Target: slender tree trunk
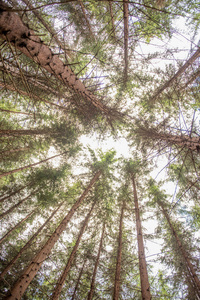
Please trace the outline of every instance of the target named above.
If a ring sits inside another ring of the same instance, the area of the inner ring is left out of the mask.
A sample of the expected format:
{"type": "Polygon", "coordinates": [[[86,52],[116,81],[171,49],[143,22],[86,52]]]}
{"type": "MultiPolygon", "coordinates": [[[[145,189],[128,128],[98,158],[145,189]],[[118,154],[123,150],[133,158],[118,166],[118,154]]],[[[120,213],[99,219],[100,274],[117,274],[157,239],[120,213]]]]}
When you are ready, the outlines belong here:
{"type": "Polygon", "coordinates": [[[160,88],[158,90],[154,95],[152,98],[153,101],[155,101],[158,96],[168,87],[170,87],[175,80],[182,74],[183,74],[188,67],[200,56],[200,47],[198,47],[197,51],[191,56],[189,60],[187,60],[185,64],[176,72],[174,76],[170,79],[160,88]]]}
{"type": "Polygon", "coordinates": [[[12,212],[13,210],[19,206],[34,194],[36,193],[34,192],[31,193],[27,196],[21,200],[16,204],[14,205],[9,209],[1,214],[0,215],[0,219],[1,219],[5,216],[12,212]]]}
{"type": "Polygon", "coordinates": [[[31,30],[23,23],[19,16],[12,11],[2,0],[0,3],[0,8],[1,12],[0,17],[0,33],[1,37],[14,45],[23,53],[60,80],[66,85],[70,87],[73,91],[87,101],[91,103],[98,109],[106,114],[110,115],[110,109],[100,102],[95,95],[90,92],[84,85],[75,75],[70,68],[61,61],[58,56],[54,54],[48,46],[44,44],[40,38],[31,30]]]}
{"type": "Polygon", "coordinates": [[[18,189],[13,192],[12,191],[9,195],[5,196],[1,199],[0,198],[0,203],[1,203],[6,200],[13,196],[14,195],[18,194],[20,191],[26,188],[31,186],[33,184],[30,183],[26,185],[21,187],[21,188],[18,189]]]}
{"type": "Polygon", "coordinates": [[[56,287],[51,298],[52,300],[56,300],[59,299],[60,294],[62,291],[63,286],[67,276],[70,269],[79,245],[83,234],[86,226],[87,226],[89,219],[96,202],[94,202],[88,214],[85,219],[82,227],[79,233],[79,235],[75,245],[71,253],[66,266],[60,278],[57,283],[56,287]]]}
{"type": "Polygon", "coordinates": [[[172,223],[170,220],[169,216],[163,205],[162,201],[159,201],[158,203],[162,210],[162,212],[165,217],[167,221],[171,231],[177,243],[178,248],[180,251],[185,261],[187,266],[188,274],[194,285],[198,295],[200,298],[200,281],[195,271],[194,267],[191,262],[187,253],[184,248],[172,223]]]}
{"type": "Polygon", "coordinates": [[[125,205],[125,201],[123,201],[123,206],[122,204],[121,212],[119,228],[118,246],[117,259],[116,267],[115,278],[114,289],[113,300],[117,300],[119,299],[120,291],[120,277],[121,269],[122,251],[122,240],[123,222],[124,211],[125,205]]]}
{"type": "Polygon", "coordinates": [[[49,134],[51,133],[51,129],[21,129],[11,130],[7,129],[3,130],[0,129],[0,136],[13,136],[30,135],[40,135],[49,134]]]}
{"type": "Polygon", "coordinates": [[[94,267],[92,279],[89,293],[88,294],[88,300],[91,300],[93,297],[95,286],[95,282],[97,270],[99,263],[101,250],[102,250],[103,241],[105,230],[105,221],[103,225],[102,233],[99,246],[98,252],[95,264],[95,267],[94,267]]]}
{"type": "Polygon", "coordinates": [[[112,6],[112,1],[108,1],[110,13],[111,18],[112,30],[112,35],[114,39],[116,39],[115,30],[114,18],[112,6]]]}
{"type": "Polygon", "coordinates": [[[11,171],[0,174],[0,178],[1,178],[8,175],[19,172],[26,169],[33,167],[34,167],[49,160],[62,155],[68,152],[66,151],[60,154],[55,155],[51,157],[40,161],[36,163],[30,164],[20,168],[12,170],[11,171]]]}
{"type": "Polygon", "coordinates": [[[0,111],[8,113],[22,114],[27,115],[32,115],[32,113],[28,113],[16,111],[9,110],[0,108],[0,111]]]}
{"type": "MultiPolygon", "coordinates": [[[[34,239],[35,239],[42,230],[49,222],[57,212],[63,204],[65,202],[62,202],[52,213],[49,217],[42,225],[33,235],[30,239],[20,250],[17,254],[8,264],[0,275],[0,279],[4,277],[5,275],[11,268],[15,263],[17,260],[28,247],[29,249],[29,247],[34,239]]],[[[32,211],[31,215],[33,213],[32,211]]],[[[1,239],[0,241],[1,243],[1,239]]]]}
{"type": "Polygon", "coordinates": [[[87,26],[89,30],[90,35],[94,38],[94,34],[93,34],[91,26],[86,14],[85,8],[83,3],[82,0],[78,0],[79,3],[81,7],[82,12],[86,22],[87,26]]]}
{"type": "Polygon", "coordinates": [[[82,267],[77,280],[76,283],[76,285],[73,293],[72,298],[71,300],[74,300],[76,295],[76,294],[80,281],[84,268],[85,267],[86,259],[85,260],[82,267]]]}
{"type": "Polygon", "coordinates": [[[124,26],[124,60],[125,64],[124,73],[124,80],[125,84],[127,82],[128,70],[128,15],[129,17],[128,8],[128,0],[123,0],[123,10],[124,26]]]}
{"type": "Polygon", "coordinates": [[[75,212],[81,204],[92,187],[98,179],[101,174],[101,171],[97,171],[91,180],[89,184],[81,196],[72,207],[66,216],[62,221],[48,240],[43,247],[34,258],[30,264],[16,283],[11,291],[9,296],[5,299],[10,300],[12,300],[21,299],[21,298],[26,290],[30,283],[34,278],[41,266],[44,261],[50,253],[53,247],[63,232],[65,230],[68,223],[74,214],[75,212]]]}
{"type": "Polygon", "coordinates": [[[25,151],[30,150],[30,147],[22,147],[20,148],[14,149],[2,151],[0,153],[1,156],[8,155],[12,153],[21,152],[25,151]]]}
{"type": "Polygon", "coordinates": [[[134,199],[135,209],[136,225],[137,231],[138,251],[139,262],[140,278],[141,285],[142,299],[145,300],[150,300],[151,298],[150,288],[148,276],[146,261],[145,254],[144,246],[143,241],[142,229],[139,210],[137,193],[134,175],[132,173],[131,175],[132,183],[133,187],[134,199]]]}
{"type": "MultiPolygon", "coordinates": [[[[0,239],[0,243],[2,243],[13,231],[17,228],[25,221],[35,212],[35,210],[30,213],[18,223],[12,228],[0,239]]],[[[0,273],[0,277],[1,279],[1,275],[0,273]]]]}

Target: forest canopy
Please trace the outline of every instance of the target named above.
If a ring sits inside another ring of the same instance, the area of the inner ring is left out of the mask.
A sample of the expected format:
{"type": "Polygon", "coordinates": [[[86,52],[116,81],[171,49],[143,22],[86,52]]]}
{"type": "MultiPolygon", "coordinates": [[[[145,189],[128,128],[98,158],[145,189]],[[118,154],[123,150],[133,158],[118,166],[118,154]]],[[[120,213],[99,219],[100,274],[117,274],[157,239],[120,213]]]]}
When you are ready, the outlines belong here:
{"type": "Polygon", "coordinates": [[[1,94],[0,109],[0,245],[0,299],[42,299],[95,299],[200,300],[200,197],[199,167],[200,163],[200,18],[199,1],[178,0],[119,0],[61,0],[57,1],[15,0],[0,0],[0,90],[1,94]]]}

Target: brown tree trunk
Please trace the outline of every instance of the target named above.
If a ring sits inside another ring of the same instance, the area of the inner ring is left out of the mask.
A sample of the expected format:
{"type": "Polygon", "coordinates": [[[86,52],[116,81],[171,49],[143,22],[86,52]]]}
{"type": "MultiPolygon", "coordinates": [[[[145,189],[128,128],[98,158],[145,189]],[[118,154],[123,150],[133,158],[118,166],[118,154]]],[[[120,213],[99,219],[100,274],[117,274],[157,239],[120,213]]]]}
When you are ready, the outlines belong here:
{"type": "Polygon", "coordinates": [[[9,110],[0,108],[0,111],[10,113],[23,114],[28,115],[32,115],[32,113],[28,113],[16,111],[9,110]]]}
{"type": "Polygon", "coordinates": [[[11,10],[2,0],[0,3],[0,34],[3,39],[8,41],[17,47],[20,51],[33,60],[43,68],[52,74],[66,85],[70,87],[75,93],[79,95],[87,101],[91,103],[98,109],[106,114],[110,115],[110,110],[103,104],[97,99],[97,97],[88,90],[86,88],[82,82],[77,78],[70,68],[61,61],[58,56],[54,54],[48,46],[44,44],[40,38],[31,30],[24,24],[18,15],[11,11],[11,10]]]}
{"type": "Polygon", "coordinates": [[[77,280],[76,283],[76,285],[72,296],[71,300],[74,300],[76,295],[76,292],[78,288],[82,274],[85,266],[86,260],[85,258],[85,260],[82,267],[77,280]]]}
{"type": "Polygon", "coordinates": [[[119,228],[118,246],[117,259],[116,267],[115,278],[114,289],[113,300],[117,300],[119,299],[120,291],[120,276],[121,268],[122,250],[122,240],[123,222],[124,211],[125,205],[125,201],[123,201],[123,206],[122,204],[121,212],[119,228]]]}
{"type": "Polygon", "coordinates": [[[95,285],[95,282],[97,270],[99,263],[100,255],[102,248],[104,235],[105,229],[105,221],[103,225],[102,233],[100,241],[99,248],[95,264],[95,267],[94,267],[92,279],[89,293],[88,294],[88,300],[91,300],[93,297],[95,285]]]}
{"type": "Polygon", "coordinates": [[[131,176],[133,188],[134,198],[135,209],[136,225],[137,231],[138,251],[139,262],[140,278],[141,285],[142,299],[145,300],[150,300],[151,298],[150,288],[148,276],[146,261],[144,248],[143,239],[141,222],[140,218],[140,214],[139,210],[137,193],[134,175],[132,173],[131,176]]]}
{"type": "Polygon", "coordinates": [[[81,7],[82,12],[84,17],[89,30],[90,35],[94,38],[94,34],[93,34],[91,26],[86,14],[85,8],[83,3],[82,0],[78,0],[79,3],[81,7]]]}
{"type": "Polygon", "coordinates": [[[97,171],[91,180],[89,184],[81,196],[72,207],[66,216],[62,221],[40,251],[39,252],[34,258],[30,264],[16,283],[11,291],[9,296],[5,299],[10,300],[12,300],[21,299],[21,298],[29,285],[34,278],[41,266],[44,261],[50,253],[53,247],[63,232],[66,228],[67,225],[71,218],[74,214],[77,209],[81,204],[92,187],[98,179],[101,174],[101,171],[97,171]]]}
{"type": "Polygon", "coordinates": [[[31,186],[33,184],[30,183],[25,186],[23,186],[15,191],[6,196],[4,196],[1,200],[0,198],[0,203],[8,199],[14,195],[18,194],[20,191],[26,188],[31,186]]]}
{"type": "Polygon", "coordinates": [[[11,130],[7,129],[3,130],[0,129],[0,136],[13,136],[30,135],[40,135],[49,134],[51,133],[51,129],[21,129],[11,130]]]}
{"type": "Polygon", "coordinates": [[[36,163],[30,164],[26,166],[16,169],[12,170],[11,171],[0,174],[0,178],[1,178],[8,175],[19,172],[25,169],[37,166],[38,165],[49,160],[62,155],[68,152],[66,151],[60,154],[55,155],[51,157],[40,161],[36,163]]]}
{"type": "Polygon", "coordinates": [[[123,0],[123,10],[124,26],[124,60],[125,64],[124,73],[124,81],[126,84],[128,73],[128,19],[129,15],[128,10],[128,0],[123,0]]]}
{"type": "Polygon", "coordinates": [[[66,54],[70,57],[71,56],[69,51],[66,51],[66,47],[60,40],[57,34],[53,28],[47,23],[46,22],[43,18],[41,14],[40,14],[38,10],[34,9],[34,8],[30,2],[30,1],[25,0],[21,0],[32,10],[32,12],[38,19],[50,34],[52,37],[56,42],[59,46],[64,52],[66,54]]]}
{"type": "Polygon", "coordinates": [[[162,210],[162,212],[166,219],[169,225],[171,231],[177,243],[178,248],[180,251],[186,263],[188,274],[193,283],[199,297],[200,297],[200,281],[195,271],[194,267],[191,262],[187,253],[184,248],[172,223],[170,220],[169,216],[163,205],[162,201],[158,201],[158,203],[162,210]]]}
{"type": "Polygon", "coordinates": [[[112,35],[114,39],[116,39],[115,30],[114,18],[112,6],[112,1],[108,1],[110,13],[111,18],[112,30],[112,34],[110,35],[112,35]]]}
{"type": "Polygon", "coordinates": [[[8,155],[12,153],[21,152],[25,151],[30,150],[30,147],[22,147],[20,148],[14,149],[2,151],[0,153],[1,156],[8,155]]]}
{"type": "Polygon", "coordinates": [[[1,214],[0,215],[0,219],[1,219],[5,216],[12,212],[16,207],[20,206],[20,204],[22,204],[24,202],[30,197],[34,194],[36,193],[34,192],[31,193],[27,196],[21,200],[16,204],[14,205],[9,209],[1,214]]]}
{"type": "Polygon", "coordinates": [[[199,46],[196,52],[195,52],[189,60],[187,60],[185,64],[176,72],[174,76],[170,79],[160,88],[158,90],[154,95],[152,98],[153,101],[155,101],[158,96],[168,87],[170,87],[175,80],[182,74],[183,74],[188,67],[200,56],[200,48],[199,46]]]}
{"type": "MultiPolygon", "coordinates": [[[[9,263],[5,268],[1,274],[0,275],[0,279],[4,277],[5,275],[15,263],[17,260],[22,254],[31,244],[32,242],[38,235],[46,225],[50,221],[60,208],[63,204],[65,202],[62,202],[52,213],[49,217],[42,225],[33,235],[30,239],[20,250],[17,254],[9,263]]],[[[31,215],[33,213],[32,211],[31,215]]]]}
{"type": "MultiPolygon", "coordinates": [[[[33,211],[24,218],[12,228],[0,239],[0,243],[2,243],[11,233],[25,221],[35,212],[35,210],[33,211]]],[[[0,277],[1,279],[1,275],[0,273],[0,277]]]]}
{"type": "Polygon", "coordinates": [[[63,286],[67,276],[72,264],[75,255],[81,240],[83,234],[86,226],[87,226],[89,219],[93,209],[96,202],[94,202],[88,214],[85,219],[82,227],[79,233],[79,235],[75,245],[71,253],[66,266],[60,278],[57,283],[56,287],[51,298],[52,300],[56,300],[59,299],[60,294],[62,291],[63,286]]]}

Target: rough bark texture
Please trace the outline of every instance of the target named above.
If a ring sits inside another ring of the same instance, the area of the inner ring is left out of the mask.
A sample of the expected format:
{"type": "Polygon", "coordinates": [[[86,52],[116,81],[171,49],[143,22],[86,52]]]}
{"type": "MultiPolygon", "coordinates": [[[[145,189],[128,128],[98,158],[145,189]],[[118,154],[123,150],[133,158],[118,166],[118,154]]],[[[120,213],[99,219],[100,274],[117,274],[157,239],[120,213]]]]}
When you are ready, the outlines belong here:
{"type": "Polygon", "coordinates": [[[153,101],[155,101],[158,96],[168,87],[170,87],[175,80],[182,74],[183,74],[188,67],[200,56],[200,48],[199,46],[196,52],[195,52],[189,60],[187,60],[185,64],[177,71],[173,77],[169,80],[160,88],[158,90],[152,98],[153,101]]]}
{"type": "Polygon", "coordinates": [[[124,73],[124,79],[125,83],[127,81],[128,71],[128,15],[129,17],[128,10],[128,0],[124,0],[123,3],[123,9],[124,25],[124,60],[125,64],[124,73]]]}
{"type": "Polygon", "coordinates": [[[99,248],[96,260],[94,269],[91,283],[90,290],[88,294],[88,300],[92,300],[94,292],[95,286],[95,281],[97,270],[99,263],[100,255],[102,248],[104,235],[105,229],[105,222],[103,225],[102,233],[100,241],[99,248]]]}
{"type": "Polygon", "coordinates": [[[178,235],[171,221],[167,212],[164,207],[163,203],[160,200],[158,203],[160,206],[162,210],[162,212],[166,219],[168,223],[173,236],[175,237],[177,244],[178,248],[180,251],[186,263],[188,274],[193,283],[197,293],[200,298],[200,281],[195,271],[194,267],[191,262],[187,253],[184,248],[178,235]]]}
{"type": "Polygon", "coordinates": [[[86,88],[82,82],[77,78],[70,68],[61,61],[58,56],[54,54],[48,46],[44,44],[42,40],[31,30],[24,24],[18,15],[13,12],[0,0],[0,36],[19,49],[20,51],[33,60],[43,68],[52,74],[66,85],[71,88],[74,92],[82,97],[87,101],[93,104],[96,108],[105,113],[109,115],[109,109],[98,100],[97,97],[88,90],[86,88]]]}
{"type": "MultiPolygon", "coordinates": [[[[30,239],[20,250],[17,254],[8,264],[0,275],[0,279],[5,276],[5,275],[15,263],[17,260],[22,254],[31,244],[32,242],[38,235],[46,225],[53,217],[57,212],[60,208],[62,206],[63,202],[58,206],[59,207],[55,209],[50,216],[42,225],[33,235],[30,239]]],[[[32,213],[28,215],[28,216],[34,213],[32,211],[32,213]]]]}
{"type": "Polygon", "coordinates": [[[90,210],[84,221],[83,225],[80,230],[78,238],[74,247],[71,253],[66,266],[60,278],[57,283],[56,287],[53,294],[51,298],[52,300],[56,300],[59,299],[60,294],[62,291],[63,286],[69,271],[73,262],[74,258],[75,255],[81,240],[83,234],[86,226],[87,226],[89,219],[95,204],[95,202],[94,202],[91,209],[90,210]]]}
{"type": "Polygon", "coordinates": [[[135,181],[134,176],[132,173],[131,176],[133,187],[134,199],[135,209],[136,225],[137,231],[138,251],[139,262],[140,278],[141,285],[142,299],[145,300],[150,300],[151,298],[150,287],[149,283],[148,276],[146,261],[144,248],[143,239],[141,222],[140,218],[140,214],[139,210],[137,193],[135,181]]]}
{"type": "MultiPolygon", "coordinates": [[[[30,213],[18,223],[12,228],[0,239],[0,243],[2,243],[10,234],[24,222],[35,212],[35,210],[30,213]]],[[[0,273],[0,277],[1,279],[1,275],[0,273]]]]}
{"type": "Polygon", "coordinates": [[[53,247],[63,232],[65,230],[68,223],[78,207],[79,207],[90,190],[94,184],[98,179],[101,173],[99,170],[93,177],[90,182],[88,186],[85,190],[81,196],[72,207],[66,216],[62,221],[48,240],[43,247],[34,258],[30,264],[16,283],[13,288],[10,292],[10,295],[5,299],[10,300],[20,300],[29,285],[34,278],[41,266],[44,261],[50,253],[53,247]]]}
{"type": "Polygon", "coordinates": [[[115,278],[114,289],[113,300],[117,300],[119,299],[120,291],[120,275],[121,269],[122,251],[122,238],[123,222],[123,218],[125,205],[125,201],[123,201],[123,206],[122,204],[121,212],[119,228],[118,246],[117,259],[116,267],[115,278]]]}
{"type": "Polygon", "coordinates": [[[0,178],[1,178],[8,175],[19,172],[25,169],[37,166],[38,165],[49,160],[62,155],[66,153],[67,151],[64,152],[60,154],[56,155],[55,155],[49,158],[43,160],[36,163],[31,164],[17,169],[11,170],[11,171],[0,174],[0,178]]]}

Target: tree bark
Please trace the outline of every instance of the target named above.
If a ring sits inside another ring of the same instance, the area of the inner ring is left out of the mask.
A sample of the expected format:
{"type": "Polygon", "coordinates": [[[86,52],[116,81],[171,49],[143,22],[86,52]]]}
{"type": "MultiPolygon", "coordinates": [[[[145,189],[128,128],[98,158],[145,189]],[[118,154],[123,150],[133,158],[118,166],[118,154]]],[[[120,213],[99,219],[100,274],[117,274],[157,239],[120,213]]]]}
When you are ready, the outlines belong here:
{"type": "Polygon", "coordinates": [[[186,61],[184,65],[178,70],[172,78],[171,78],[160,88],[158,90],[154,95],[152,98],[153,101],[155,101],[158,96],[168,87],[170,87],[175,80],[182,74],[183,74],[188,67],[200,56],[200,48],[199,46],[197,50],[190,58],[190,59],[186,61]]]}
{"type": "Polygon", "coordinates": [[[88,300],[92,300],[94,292],[95,284],[96,275],[98,266],[99,264],[100,254],[102,249],[103,241],[105,230],[105,221],[103,225],[102,233],[99,246],[98,252],[95,264],[95,267],[94,267],[92,279],[89,293],[88,294],[88,300]]]}
{"type": "MultiPolygon", "coordinates": [[[[24,218],[12,228],[0,239],[0,243],[2,243],[11,233],[25,221],[35,212],[35,210],[33,211],[24,218]]],[[[1,279],[1,275],[0,273],[0,277],[1,279]]]]}
{"type": "MultiPolygon", "coordinates": [[[[40,227],[33,235],[30,239],[20,250],[17,254],[8,264],[0,275],[0,279],[4,277],[5,275],[11,268],[26,249],[30,246],[32,242],[38,235],[46,225],[50,221],[60,208],[63,204],[65,202],[62,202],[52,213],[46,221],[40,227]]],[[[32,211],[31,215],[33,213],[32,211]]],[[[0,241],[1,243],[1,239],[0,241]]]]}
{"type": "Polygon", "coordinates": [[[110,111],[107,107],[98,100],[97,97],[88,90],[86,88],[82,82],[77,78],[70,68],[61,61],[58,56],[54,54],[48,46],[44,44],[42,40],[31,30],[24,24],[18,15],[11,11],[11,9],[1,0],[0,3],[0,36],[5,40],[6,40],[19,49],[20,51],[33,60],[43,68],[52,74],[66,85],[70,87],[75,93],[79,95],[87,101],[92,104],[99,110],[104,113],[109,115],[110,111]]]}
{"type": "Polygon", "coordinates": [[[115,278],[114,289],[113,300],[117,300],[119,299],[120,291],[120,275],[121,269],[122,251],[122,240],[123,224],[123,220],[125,204],[125,201],[123,201],[123,206],[122,204],[121,212],[119,228],[118,246],[117,259],[116,267],[115,278]]]}
{"type": "Polygon", "coordinates": [[[14,111],[0,108],[0,111],[8,113],[22,114],[27,115],[31,115],[31,113],[27,113],[18,111],[14,111]]]}
{"type": "Polygon", "coordinates": [[[76,285],[73,293],[72,298],[71,300],[74,300],[76,295],[76,292],[78,288],[80,281],[84,268],[86,262],[86,258],[85,260],[82,267],[77,280],[76,283],[76,285]]]}
{"type": "Polygon", "coordinates": [[[68,152],[66,151],[60,154],[55,155],[51,157],[40,161],[36,163],[30,164],[26,166],[16,169],[12,170],[11,171],[0,174],[0,178],[1,178],[8,175],[19,172],[25,169],[37,166],[38,165],[49,160],[62,155],[68,152]]]}
{"type": "Polygon", "coordinates": [[[128,0],[123,0],[123,10],[124,26],[124,60],[125,64],[124,73],[124,80],[125,84],[127,82],[128,72],[128,15],[129,17],[128,8],[128,0]]]}
{"type": "Polygon", "coordinates": [[[34,258],[22,275],[16,283],[13,288],[10,292],[10,295],[5,299],[10,300],[12,300],[21,299],[21,298],[29,285],[34,278],[41,266],[44,261],[50,253],[53,247],[63,232],[65,230],[68,223],[74,214],[75,212],[81,204],[92,187],[98,179],[101,174],[101,171],[97,171],[91,180],[89,184],[81,196],[72,207],[66,216],[62,221],[48,240],[43,247],[34,258]]]}
{"type": "Polygon", "coordinates": [[[83,3],[82,0],[78,0],[79,3],[81,7],[82,12],[84,17],[89,30],[90,35],[94,38],[94,34],[93,34],[91,26],[86,14],[85,8],[83,3]]]}
{"type": "Polygon", "coordinates": [[[145,254],[143,239],[142,231],[142,227],[141,223],[140,216],[138,201],[137,193],[134,175],[132,173],[131,175],[132,183],[133,187],[134,199],[135,209],[136,225],[137,231],[138,251],[139,262],[140,278],[141,285],[142,299],[145,300],[150,300],[151,298],[150,288],[148,276],[146,261],[145,254]]]}
{"type": "Polygon", "coordinates": [[[34,192],[31,193],[27,196],[21,200],[16,204],[14,205],[9,209],[1,214],[0,215],[0,219],[1,219],[5,216],[12,212],[16,207],[20,206],[20,204],[22,204],[24,202],[30,197],[34,194],[36,193],[34,192]]]}
{"type": "Polygon", "coordinates": [[[59,299],[60,294],[62,291],[63,286],[67,276],[72,264],[75,255],[81,240],[83,234],[86,226],[87,226],[89,219],[96,202],[94,202],[88,214],[85,219],[82,227],[79,233],[79,235],[75,245],[71,253],[66,266],[60,278],[57,283],[56,287],[51,298],[52,300],[56,300],[59,299]]]}
{"type": "Polygon", "coordinates": [[[6,200],[13,196],[14,195],[18,194],[20,191],[26,188],[31,186],[33,184],[30,183],[28,184],[24,186],[23,186],[15,191],[6,196],[1,199],[0,198],[0,203],[1,203],[6,200]]]}
{"type": "Polygon", "coordinates": [[[1,156],[8,155],[12,153],[21,152],[25,151],[30,150],[30,147],[22,147],[20,148],[14,149],[2,151],[0,153],[1,156]]]}
{"type": "Polygon", "coordinates": [[[199,297],[200,297],[200,281],[195,271],[194,267],[191,262],[186,251],[185,250],[183,245],[180,240],[176,231],[171,221],[170,220],[169,216],[163,205],[162,201],[158,201],[158,203],[162,210],[162,212],[165,217],[167,221],[173,236],[174,236],[177,243],[178,248],[180,251],[186,263],[187,268],[189,277],[190,277],[193,283],[199,297]]]}
{"type": "Polygon", "coordinates": [[[10,129],[11,130],[7,129],[4,130],[3,128],[2,131],[0,128],[0,136],[13,136],[30,135],[41,135],[50,134],[52,133],[51,129],[18,129],[14,130],[10,129]]]}

